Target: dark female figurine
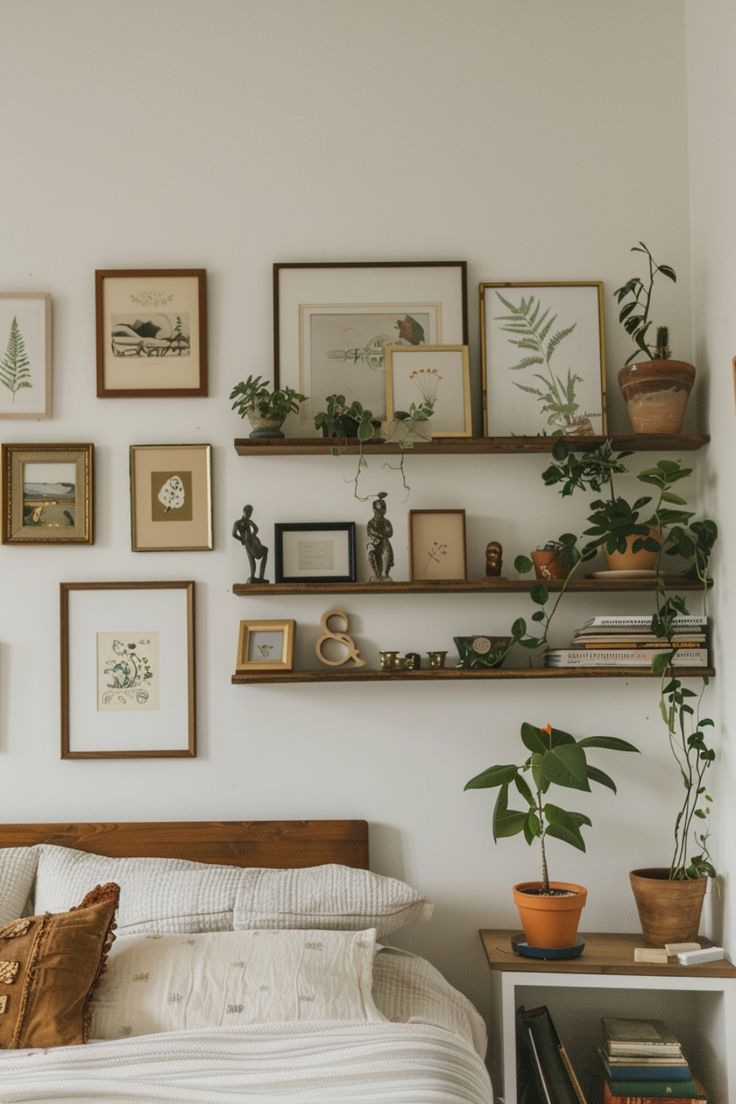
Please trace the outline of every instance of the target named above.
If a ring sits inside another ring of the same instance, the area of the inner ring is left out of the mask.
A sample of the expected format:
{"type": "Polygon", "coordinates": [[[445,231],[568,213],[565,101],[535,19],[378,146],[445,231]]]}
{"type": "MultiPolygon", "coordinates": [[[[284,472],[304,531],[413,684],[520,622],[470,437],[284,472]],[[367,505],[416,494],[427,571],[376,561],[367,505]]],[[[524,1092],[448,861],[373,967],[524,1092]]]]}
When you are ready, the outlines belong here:
{"type": "Polygon", "coordinates": [[[253,509],[252,505],[245,505],[241,516],[233,525],[232,536],[242,544],[248,558],[250,573],[249,583],[268,582],[264,577],[268,556],[268,548],[263,545],[258,536],[258,527],[251,517],[253,509]],[[261,560],[259,574],[256,578],[256,560],[261,560]]]}
{"type": "Polygon", "coordinates": [[[394,557],[390,539],[393,534],[393,528],[391,523],[386,517],[386,502],[384,498],[377,498],[372,502],[373,516],[367,524],[367,534],[368,538],[367,549],[369,562],[372,573],[371,582],[384,582],[391,581],[390,570],[394,564],[394,557]]]}

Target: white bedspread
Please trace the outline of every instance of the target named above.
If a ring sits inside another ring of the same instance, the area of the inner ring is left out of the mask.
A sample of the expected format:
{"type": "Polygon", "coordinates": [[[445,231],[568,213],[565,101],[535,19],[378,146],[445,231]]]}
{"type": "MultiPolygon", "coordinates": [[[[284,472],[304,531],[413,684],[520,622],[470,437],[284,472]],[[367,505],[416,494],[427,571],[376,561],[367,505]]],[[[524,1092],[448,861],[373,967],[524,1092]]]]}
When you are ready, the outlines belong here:
{"type": "Polygon", "coordinates": [[[477,1011],[424,960],[391,949],[376,956],[373,996],[387,1023],[287,1023],[173,1032],[50,1050],[0,1051],[0,1103],[7,1104],[237,1104],[490,1104],[492,1098],[488,1075],[480,1054],[485,1048],[484,1026],[477,1011]]]}

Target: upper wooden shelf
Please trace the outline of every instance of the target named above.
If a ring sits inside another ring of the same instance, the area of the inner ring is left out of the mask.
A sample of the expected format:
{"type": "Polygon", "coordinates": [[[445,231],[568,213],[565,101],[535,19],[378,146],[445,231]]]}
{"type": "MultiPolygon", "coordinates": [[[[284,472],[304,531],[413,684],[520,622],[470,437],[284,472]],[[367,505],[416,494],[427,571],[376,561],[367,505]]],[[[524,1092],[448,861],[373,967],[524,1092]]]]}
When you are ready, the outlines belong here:
{"type": "MultiPolygon", "coordinates": [[[[359,668],[323,668],[315,670],[235,672],[231,680],[233,684],[246,684],[267,683],[276,684],[295,683],[421,681],[538,679],[605,678],[654,678],[650,667],[526,668],[497,668],[468,670],[453,667],[440,669],[425,668],[400,671],[359,668]]],[[[677,678],[712,676],[716,673],[713,668],[694,668],[676,667],[677,678]]]]}
{"type": "MultiPolygon", "coordinates": [[[[461,455],[486,454],[550,453],[560,437],[554,436],[511,437],[437,438],[428,443],[418,444],[405,451],[411,454],[461,455]]],[[[242,456],[329,455],[333,449],[349,454],[359,452],[358,439],[295,438],[286,437],[270,439],[235,438],[234,444],[236,452],[242,456]]],[[[616,449],[626,451],[651,451],[670,452],[692,451],[703,447],[710,439],[708,435],[616,435],[563,438],[579,450],[592,449],[609,439],[616,449]]],[[[396,444],[370,442],[363,445],[363,454],[398,454],[403,450],[396,444]]]]}
{"type": "MultiPolygon", "coordinates": [[[[353,583],[315,582],[283,583],[233,583],[233,594],[240,596],[259,596],[333,594],[412,594],[471,593],[529,593],[534,585],[542,583],[552,592],[560,592],[564,583],[559,580],[484,578],[473,580],[437,582],[425,581],[401,581],[386,583],[357,582],[353,583]]],[[[567,592],[601,593],[653,592],[656,588],[653,578],[607,579],[584,578],[572,580],[567,586],[567,592]]],[[[700,581],[674,576],[665,578],[664,583],[668,590],[696,591],[703,589],[700,581]]]]}

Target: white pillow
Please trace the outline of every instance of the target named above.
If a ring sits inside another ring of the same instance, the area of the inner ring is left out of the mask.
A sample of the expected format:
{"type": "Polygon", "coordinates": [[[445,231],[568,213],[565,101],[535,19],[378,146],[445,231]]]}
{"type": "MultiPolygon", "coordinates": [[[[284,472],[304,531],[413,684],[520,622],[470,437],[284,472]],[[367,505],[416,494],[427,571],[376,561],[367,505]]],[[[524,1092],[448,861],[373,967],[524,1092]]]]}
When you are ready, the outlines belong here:
{"type": "Polygon", "coordinates": [[[0,927],[23,916],[27,902],[32,893],[38,858],[38,851],[36,847],[0,848],[0,927]]]}
{"type": "Polygon", "coordinates": [[[114,881],[121,887],[118,921],[118,934],[193,932],[256,929],[310,929],[357,930],[374,926],[381,937],[413,921],[429,919],[434,908],[418,893],[399,880],[336,864],[285,870],[220,866],[175,859],[139,858],[110,858],[52,845],[41,845],[36,880],[35,912],[60,912],[68,910],[94,885],[114,881]]]}
{"type": "Polygon", "coordinates": [[[371,988],[376,933],[374,929],[361,932],[301,931],[257,931],[175,935],[128,936],[116,939],[95,993],[91,1032],[91,1038],[110,1039],[186,1029],[205,1029],[252,1024],[334,1020],[386,1022],[373,1003],[371,988]]]}
{"type": "Polygon", "coordinates": [[[375,927],[381,937],[414,921],[429,920],[434,908],[420,894],[401,881],[365,870],[334,864],[298,869],[276,870],[257,868],[244,869],[236,898],[233,925],[236,930],[255,928],[282,928],[352,930],[375,927]]]}

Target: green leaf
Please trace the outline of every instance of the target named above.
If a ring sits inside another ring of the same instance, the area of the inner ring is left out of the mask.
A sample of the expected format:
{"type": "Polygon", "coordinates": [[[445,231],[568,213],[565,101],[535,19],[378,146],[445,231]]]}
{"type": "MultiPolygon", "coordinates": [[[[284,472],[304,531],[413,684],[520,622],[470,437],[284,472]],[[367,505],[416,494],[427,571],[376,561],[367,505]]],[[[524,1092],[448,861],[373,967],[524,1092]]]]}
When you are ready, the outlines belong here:
{"type": "Polygon", "coordinates": [[[542,760],[541,769],[543,776],[553,783],[567,787],[586,791],[590,790],[587,774],[587,763],[584,750],[573,743],[554,747],[547,751],[542,760]]]}
{"type": "Polygon", "coordinates": [[[520,574],[525,574],[529,572],[533,569],[533,563],[530,558],[523,555],[518,555],[514,560],[514,569],[520,574]]]}
{"type": "Polygon", "coordinates": [[[606,773],[595,767],[589,765],[587,771],[589,780],[594,781],[610,789],[615,793],[617,792],[616,786],[612,779],[606,773]]]}
{"type": "Polygon", "coordinates": [[[654,675],[661,676],[670,664],[674,655],[674,651],[667,651],[669,652],[659,654],[653,658],[651,666],[652,672],[654,675]]]}
{"type": "Polygon", "coordinates": [[[507,806],[507,800],[508,786],[503,786],[499,791],[493,814],[493,829],[494,841],[515,835],[523,831],[527,814],[519,811],[509,810],[507,806]]]}
{"type": "Polygon", "coordinates": [[[535,804],[535,799],[530,788],[525,780],[521,775],[517,773],[514,779],[514,784],[521,795],[528,803],[532,808],[535,804]]]}
{"type": "Polygon", "coordinates": [[[586,850],[585,844],[581,834],[579,825],[574,818],[557,806],[547,804],[544,808],[545,816],[548,822],[546,830],[546,834],[569,844],[582,851],[586,850]]]}
{"type": "Polygon", "coordinates": [[[525,722],[521,726],[521,738],[524,746],[534,753],[545,755],[550,747],[549,740],[537,727],[525,722]]]}
{"type": "Polygon", "coordinates": [[[466,783],[464,790],[480,788],[490,788],[498,786],[505,785],[514,780],[517,773],[517,767],[514,765],[494,765],[477,775],[466,783]]]}
{"type": "Polygon", "coordinates": [[[511,633],[512,637],[515,641],[519,641],[526,633],[527,628],[526,621],[522,618],[518,618],[513,623],[511,627],[511,633]]]}
{"type": "Polygon", "coordinates": [[[546,604],[549,597],[549,589],[542,583],[537,583],[531,588],[530,597],[532,602],[540,606],[546,604]]]}
{"type": "Polygon", "coordinates": [[[612,750],[635,752],[640,751],[635,746],[620,738],[600,736],[584,738],[577,741],[577,747],[594,747],[612,750]]]}

